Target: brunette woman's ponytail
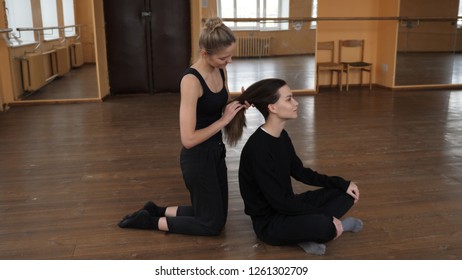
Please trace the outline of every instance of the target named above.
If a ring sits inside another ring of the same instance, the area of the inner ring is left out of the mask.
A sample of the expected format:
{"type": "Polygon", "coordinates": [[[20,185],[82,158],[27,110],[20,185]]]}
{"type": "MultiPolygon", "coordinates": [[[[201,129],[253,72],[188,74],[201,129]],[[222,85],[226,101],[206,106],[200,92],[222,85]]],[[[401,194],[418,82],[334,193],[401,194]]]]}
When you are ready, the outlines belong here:
{"type": "MultiPolygon", "coordinates": [[[[276,103],[280,97],[278,90],[286,84],[285,80],[272,78],[258,81],[250,86],[240,95],[231,101],[237,101],[243,105],[246,101],[257,108],[266,120],[269,116],[268,105],[276,103]]],[[[229,124],[224,129],[226,142],[227,141],[230,146],[235,146],[242,136],[244,127],[246,127],[246,119],[244,110],[240,110],[229,124]]]]}
{"type": "MultiPolygon", "coordinates": [[[[225,126],[224,131],[225,140],[227,141],[230,146],[235,146],[241,137],[242,136],[244,127],[246,127],[246,123],[245,110],[241,109],[230,122],[225,126]]],[[[240,102],[238,103],[244,104],[245,100],[241,102],[243,95],[244,97],[245,91],[244,93],[238,97],[230,101],[231,102],[236,100],[240,102]]]]}

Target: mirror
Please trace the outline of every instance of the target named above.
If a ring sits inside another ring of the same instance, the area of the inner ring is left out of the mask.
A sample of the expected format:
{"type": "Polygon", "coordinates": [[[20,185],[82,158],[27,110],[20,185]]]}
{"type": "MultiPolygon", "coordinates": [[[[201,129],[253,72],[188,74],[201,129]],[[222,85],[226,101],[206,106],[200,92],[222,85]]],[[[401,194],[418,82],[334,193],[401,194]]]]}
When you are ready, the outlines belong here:
{"type": "Polygon", "coordinates": [[[447,85],[462,84],[462,61],[459,53],[462,45],[458,41],[461,36],[457,36],[459,31],[456,20],[453,20],[458,17],[459,5],[459,1],[447,0],[436,1],[428,0],[401,0],[400,5],[400,18],[408,18],[411,20],[402,20],[399,27],[395,82],[395,86],[434,85],[447,85]]]}
{"type": "MultiPolygon", "coordinates": [[[[56,1],[59,21],[60,25],[47,28],[36,28],[17,26],[19,31],[19,40],[11,39],[15,44],[9,48],[12,71],[12,76],[14,92],[12,97],[15,101],[22,102],[49,100],[57,101],[64,100],[98,99],[99,97],[96,67],[96,60],[94,39],[93,0],[66,1],[56,1]],[[69,25],[63,8],[66,4],[73,7],[74,13],[66,16],[76,22],[69,25]],[[27,44],[23,42],[19,44],[21,37],[31,37],[34,41],[34,33],[36,42],[27,44]],[[55,38],[46,38],[49,36],[55,38]]],[[[31,1],[31,11],[40,11],[39,1],[31,1]]],[[[13,8],[19,8],[11,4],[16,2],[9,1],[13,8]]],[[[48,15],[41,14],[42,18],[48,15]]]]}
{"type": "MultiPolygon", "coordinates": [[[[226,25],[232,28],[237,40],[237,46],[235,55],[231,64],[227,66],[228,78],[228,84],[230,92],[240,93],[242,87],[247,87],[258,80],[277,77],[285,80],[293,91],[315,91],[315,50],[316,30],[310,21],[277,21],[252,21],[248,19],[254,17],[252,13],[237,16],[246,20],[233,19],[233,14],[219,13],[217,3],[221,5],[222,9],[228,4],[233,11],[234,0],[220,0],[218,1],[209,1],[203,8],[202,14],[205,19],[210,16],[219,15],[224,19],[226,25]]],[[[289,18],[297,19],[310,18],[312,14],[312,3],[317,1],[291,0],[288,7],[289,16],[280,16],[280,18],[289,18]]],[[[251,4],[255,5],[255,1],[241,1],[237,4],[251,4]]],[[[237,9],[248,11],[251,7],[244,9],[237,9]]]]}
{"type": "MultiPolygon", "coordinates": [[[[279,77],[285,79],[293,90],[314,91],[315,87],[315,45],[316,31],[308,20],[298,22],[286,22],[287,30],[280,31],[276,30],[262,31],[256,29],[244,31],[236,31],[238,36],[251,37],[271,37],[268,48],[270,51],[269,55],[242,55],[235,57],[234,61],[228,68],[229,87],[231,92],[240,92],[242,86],[246,87],[258,80],[269,77],[279,77]]],[[[96,75],[94,38],[93,5],[94,0],[81,0],[75,1],[75,22],[82,25],[80,41],[82,42],[85,63],[83,67],[73,69],[62,77],[54,80],[38,90],[23,95],[22,86],[21,66],[17,58],[23,56],[25,51],[32,51],[35,46],[10,48],[11,52],[13,68],[14,100],[28,102],[32,101],[53,100],[98,99],[99,95],[96,75]]],[[[290,0],[290,18],[304,18],[311,17],[312,3],[317,1],[295,0],[290,0]]],[[[217,1],[202,1],[203,8],[201,13],[204,18],[211,15],[217,15],[217,1]]],[[[59,44],[58,40],[49,44],[59,44]]],[[[33,5],[40,1],[31,1],[33,5]]],[[[225,1],[235,1],[233,0],[221,0],[225,1]]]]}
{"type": "Polygon", "coordinates": [[[314,82],[315,78],[315,59],[314,54],[294,54],[285,56],[273,56],[253,58],[239,57],[233,58],[233,63],[227,67],[228,75],[228,83],[230,92],[240,92],[242,87],[246,87],[259,80],[266,78],[280,78],[286,81],[292,90],[314,90],[315,86],[314,82]]]}

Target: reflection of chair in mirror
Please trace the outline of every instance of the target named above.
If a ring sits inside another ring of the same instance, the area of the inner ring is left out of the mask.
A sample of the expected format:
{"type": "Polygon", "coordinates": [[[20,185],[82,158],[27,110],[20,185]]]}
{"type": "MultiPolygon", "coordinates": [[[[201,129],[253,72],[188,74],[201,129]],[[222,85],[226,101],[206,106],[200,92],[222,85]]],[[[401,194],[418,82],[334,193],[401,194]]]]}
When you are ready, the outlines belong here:
{"type": "Polygon", "coordinates": [[[360,85],[362,85],[363,79],[363,72],[369,72],[369,89],[372,89],[372,63],[364,62],[364,40],[339,40],[339,62],[344,65],[343,71],[346,72],[346,89],[348,92],[350,80],[349,82],[350,77],[349,75],[352,70],[360,70],[360,85]]]}
{"type": "Polygon", "coordinates": [[[330,86],[332,87],[334,76],[334,72],[337,72],[338,80],[338,84],[341,92],[342,88],[342,77],[343,65],[339,63],[334,63],[334,55],[335,45],[334,41],[330,41],[326,42],[317,42],[317,56],[319,59],[321,52],[325,53],[329,52],[329,60],[324,62],[317,62],[317,65],[316,91],[319,91],[319,80],[320,72],[330,72],[331,77],[330,86]]]}

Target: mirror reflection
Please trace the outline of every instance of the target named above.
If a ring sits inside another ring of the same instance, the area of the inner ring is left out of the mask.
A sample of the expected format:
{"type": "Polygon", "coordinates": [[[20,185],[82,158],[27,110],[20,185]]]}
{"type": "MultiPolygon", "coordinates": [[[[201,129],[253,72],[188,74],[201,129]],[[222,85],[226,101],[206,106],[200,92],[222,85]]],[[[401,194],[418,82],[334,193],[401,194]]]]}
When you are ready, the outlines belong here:
{"type": "Polygon", "coordinates": [[[13,99],[17,101],[46,100],[62,100],[75,99],[98,98],[95,51],[94,46],[92,7],[92,0],[42,0],[38,1],[20,0],[5,0],[5,12],[9,26],[12,30],[6,39],[9,48],[10,62],[12,68],[13,92],[13,99]],[[39,21],[41,27],[36,27],[39,21]]]}
{"type": "MultiPolygon", "coordinates": [[[[15,31],[9,33],[9,45],[10,63],[12,67],[13,99],[17,101],[60,100],[98,98],[95,49],[94,43],[93,0],[40,0],[36,1],[24,0],[5,0],[5,12],[9,25],[15,31]],[[77,44],[77,51],[83,62],[73,66],[72,61],[75,57],[74,48],[77,44]],[[62,67],[62,56],[69,60],[70,66],[62,67]],[[37,68],[45,69],[43,76],[34,74],[37,68]],[[70,7],[74,8],[74,12],[67,12],[70,7]],[[41,29],[33,26],[44,26],[41,29]],[[38,60],[42,61],[38,64],[34,64],[38,60]]],[[[228,66],[229,88],[231,92],[240,92],[242,87],[248,86],[254,82],[268,77],[278,77],[286,80],[293,90],[315,90],[315,46],[316,30],[310,21],[275,21],[230,22],[239,41],[239,49],[232,64],[228,66]]],[[[215,1],[203,1],[202,17],[219,15],[223,18],[305,18],[313,16],[316,0],[289,0],[267,1],[266,5],[256,6],[257,1],[219,0],[215,1]],[[248,5],[245,7],[238,7],[238,5],[248,5]],[[253,3],[254,7],[247,6],[253,3]]]]}
{"type": "Polygon", "coordinates": [[[226,24],[233,30],[237,38],[237,49],[232,63],[227,66],[229,91],[234,92],[240,92],[242,87],[246,87],[255,82],[264,78],[277,77],[286,80],[293,90],[315,90],[315,47],[316,29],[312,23],[304,21],[286,21],[282,20],[266,21],[251,21],[238,19],[263,18],[310,18],[315,11],[311,8],[316,6],[316,0],[266,1],[266,5],[257,5],[257,1],[219,0],[217,1],[208,1],[202,12],[204,17],[217,15],[224,19],[226,24]]]}
{"type": "Polygon", "coordinates": [[[259,80],[267,78],[272,78],[277,77],[285,80],[293,90],[313,90],[315,87],[314,81],[315,77],[315,61],[314,54],[308,54],[302,55],[295,55],[280,57],[241,58],[233,58],[233,63],[228,66],[228,78],[229,90],[232,92],[240,92],[242,87],[246,87],[259,80]]]}
{"type": "Polygon", "coordinates": [[[460,36],[458,36],[459,31],[462,26],[460,21],[453,20],[459,16],[461,10],[459,1],[448,0],[434,1],[425,1],[425,3],[419,0],[401,0],[400,5],[400,17],[408,18],[411,20],[404,20],[400,22],[398,38],[398,46],[396,66],[395,86],[424,85],[462,84],[462,62],[460,36]]]}

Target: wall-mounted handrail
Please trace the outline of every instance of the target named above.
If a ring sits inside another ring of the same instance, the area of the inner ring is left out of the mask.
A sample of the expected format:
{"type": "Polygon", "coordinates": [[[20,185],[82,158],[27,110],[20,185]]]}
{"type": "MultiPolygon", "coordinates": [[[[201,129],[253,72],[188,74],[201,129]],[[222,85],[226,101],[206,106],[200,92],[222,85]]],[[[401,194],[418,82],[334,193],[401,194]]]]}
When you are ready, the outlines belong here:
{"type": "Polygon", "coordinates": [[[64,30],[68,28],[74,28],[78,30],[76,39],[79,40],[80,38],[80,31],[81,25],[79,24],[75,24],[77,25],[56,26],[48,27],[19,27],[15,29],[21,34],[21,32],[26,32],[31,31],[36,33],[38,38],[37,42],[38,42],[36,46],[33,51],[34,52],[40,48],[41,48],[42,44],[42,36],[44,31],[49,30],[58,30],[59,34],[59,38],[63,38],[60,42],[60,44],[64,43],[65,39],[66,39],[64,30]]]}
{"type": "MultiPolygon", "coordinates": [[[[56,30],[63,31],[68,28],[75,28],[79,31],[77,32],[77,38],[80,38],[80,31],[81,25],[79,24],[75,25],[58,26],[46,27],[19,27],[15,29],[20,32],[31,31],[36,32],[40,32],[48,30],[56,30]]],[[[39,35],[41,34],[39,33],[38,33],[39,35]]]]}
{"type": "Polygon", "coordinates": [[[47,27],[19,27],[15,29],[21,32],[22,31],[39,31],[52,30],[56,29],[60,30],[68,28],[80,27],[81,26],[80,24],[76,24],[76,25],[57,26],[47,27]]]}
{"type": "Polygon", "coordinates": [[[60,40],[59,45],[63,45],[65,43],[66,39],[66,32],[65,30],[70,28],[74,29],[76,36],[76,38],[77,42],[80,38],[80,30],[81,25],[69,25],[65,26],[60,26],[58,27],[59,29],[61,41],[60,40]]]}
{"type": "Polygon", "coordinates": [[[18,30],[20,35],[22,31],[23,32],[31,31],[37,34],[38,38],[38,42],[36,46],[32,52],[34,52],[40,48],[41,48],[42,44],[42,39],[43,31],[50,30],[60,30],[60,27],[58,26],[55,26],[51,27],[20,27],[16,28],[17,32],[18,30]]]}
{"type": "Polygon", "coordinates": [[[13,29],[9,28],[7,29],[0,29],[0,34],[1,34],[4,41],[6,42],[7,46],[11,46],[11,43],[9,39],[7,34],[13,31],[11,30],[13,29]]]}
{"type": "Polygon", "coordinates": [[[61,27],[63,31],[68,28],[74,28],[76,31],[76,39],[77,41],[80,40],[81,34],[81,29],[82,25],[80,24],[76,24],[78,25],[73,25],[63,26],[61,27]]]}
{"type": "MultiPolygon", "coordinates": [[[[392,20],[401,21],[456,21],[462,18],[462,17],[413,17],[393,16],[388,17],[291,17],[269,18],[222,18],[223,21],[238,22],[256,22],[254,21],[263,22],[276,22],[283,21],[296,22],[329,21],[388,21],[392,20]]],[[[202,20],[205,21],[205,19],[202,20]]]]}

